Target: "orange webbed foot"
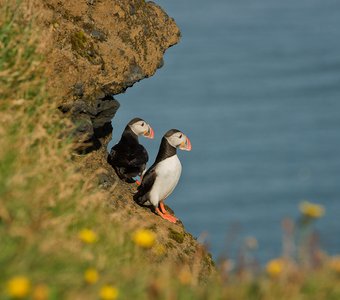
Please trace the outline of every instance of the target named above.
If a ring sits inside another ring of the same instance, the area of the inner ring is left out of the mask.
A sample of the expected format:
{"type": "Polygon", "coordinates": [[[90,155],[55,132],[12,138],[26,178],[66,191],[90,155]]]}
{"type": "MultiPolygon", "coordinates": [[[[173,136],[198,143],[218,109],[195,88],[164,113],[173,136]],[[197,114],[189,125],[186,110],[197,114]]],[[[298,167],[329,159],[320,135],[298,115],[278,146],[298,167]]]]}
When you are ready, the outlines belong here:
{"type": "Polygon", "coordinates": [[[165,214],[161,212],[161,211],[158,207],[155,209],[157,214],[164,219],[167,220],[172,223],[176,223],[177,222],[177,218],[169,214],[165,214]]]}
{"type": "Polygon", "coordinates": [[[165,208],[163,201],[160,201],[159,206],[159,208],[156,208],[156,212],[163,218],[173,223],[176,223],[178,220],[175,216],[171,215],[165,208]]]}

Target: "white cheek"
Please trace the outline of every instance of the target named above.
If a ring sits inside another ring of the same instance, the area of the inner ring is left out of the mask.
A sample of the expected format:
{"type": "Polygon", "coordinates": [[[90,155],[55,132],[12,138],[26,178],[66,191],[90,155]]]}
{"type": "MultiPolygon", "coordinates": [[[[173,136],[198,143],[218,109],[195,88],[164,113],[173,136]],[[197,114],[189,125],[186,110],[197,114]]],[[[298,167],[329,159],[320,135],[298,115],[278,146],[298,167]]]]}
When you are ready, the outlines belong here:
{"type": "Polygon", "coordinates": [[[139,135],[141,133],[141,129],[139,128],[142,126],[136,125],[132,125],[131,128],[133,132],[137,135],[139,135]]]}
{"type": "Polygon", "coordinates": [[[172,144],[173,147],[177,147],[177,142],[175,138],[174,138],[171,140],[172,144]]]}
{"type": "Polygon", "coordinates": [[[175,147],[175,148],[179,146],[179,138],[173,137],[168,137],[170,138],[166,138],[168,142],[171,146],[175,147]]]}

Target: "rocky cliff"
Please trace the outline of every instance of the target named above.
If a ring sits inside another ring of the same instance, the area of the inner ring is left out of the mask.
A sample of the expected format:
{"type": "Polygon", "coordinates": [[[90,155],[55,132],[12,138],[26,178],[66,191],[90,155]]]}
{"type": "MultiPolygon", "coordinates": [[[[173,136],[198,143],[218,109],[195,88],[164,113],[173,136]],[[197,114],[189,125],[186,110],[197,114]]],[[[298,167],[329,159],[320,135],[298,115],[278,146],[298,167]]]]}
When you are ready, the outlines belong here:
{"type": "Polygon", "coordinates": [[[180,32],[175,23],[159,6],[154,3],[140,0],[96,1],[98,0],[64,1],[44,1],[45,10],[42,17],[44,24],[50,29],[51,41],[51,49],[48,59],[48,68],[49,85],[60,98],[59,109],[69,115],[77,126],[77,132],[78,150],[88,152],[101,146],[103,137],[108,136],[111,132],[111,120],[119,106],[117,102],[112,100],[113,96],[123,92],[137,81],[153,75],[157,69],[163,65],[163,55],[166,49],[177,43],[180,37],[180,32]]]}
{"type": "Polygon", "coordinates": [[[75,126],[72,133],[77,153],[74,160],[84,175],[96,174],[99,187],[103,189],[110,216],[116,222],[124,223],[132,229],[138,227],[149,228],[157,233],[157,237],[167,252],[167,259],[188,263],[191,267],[201,271],[202,275],[207,274],[213,269],[211,258],[190,234],[186,232],[182,224],[174,225],[160,218],[148,209],[140,207],[133,202],[132,197],[136,186],[120,182],[113,170],[106,162],[106,147],[112,132],[111,121],[120,105],[113,96],[121,93],[138,81],[153,75],[157,69],[163,66],[163,53],[180,40],[180,32],[175,22],[155,3],[142,0],[81,0],[77,1],[55,0],[41,1],[43,13],[38,19],[49,38],[48,53],[46,64],[48,85],[50,92],[57,96],[59,109],[66,117],[71,119],[75,126]]]}

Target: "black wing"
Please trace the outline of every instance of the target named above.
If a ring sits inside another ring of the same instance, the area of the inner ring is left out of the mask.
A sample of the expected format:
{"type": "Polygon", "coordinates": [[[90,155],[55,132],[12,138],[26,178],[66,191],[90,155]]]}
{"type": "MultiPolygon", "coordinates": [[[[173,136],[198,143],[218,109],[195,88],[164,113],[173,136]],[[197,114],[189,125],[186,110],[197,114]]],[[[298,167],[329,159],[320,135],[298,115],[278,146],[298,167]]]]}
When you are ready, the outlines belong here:
{"type": "Polygon", "coordinates": [[[139,146],[134,149],[135,150],[130,152],[127,159],[128,161],[129,166],[136,167],[138,167],[142,165],[146,165],[146,164],[148,161],[148,154],[146,150],[142,145],[137,145],[139,146]]]}
{"type": "Polygon", "coordinates": [[[140,186],[138,187],[137,192],[134,196],[134,200],[139,204],[141,205],[145,203],[148,199],[149,193],[151,190],[156,178],[156,173],[155,168],[153,165],[146,173],[143,177],[142,181],[140,186]]]}
{"type": "Polygon", "coordinates": [[[115,146],[113,146],[107,158],[107,162],[112,166],[116,165],[117,163],[117,162],[119,155],[119,147],[117,143],[115,146]]]}
{"type": "Polygon", "coordinates": [[[112,148],[108,157],[108,161],[112,166],[133,167],[139,167],[139,166],[147,163],[148,159],[148,154],[145,148],[141,145],[140,144],[134,147],[122,147],[119,143],[112,148]]]}

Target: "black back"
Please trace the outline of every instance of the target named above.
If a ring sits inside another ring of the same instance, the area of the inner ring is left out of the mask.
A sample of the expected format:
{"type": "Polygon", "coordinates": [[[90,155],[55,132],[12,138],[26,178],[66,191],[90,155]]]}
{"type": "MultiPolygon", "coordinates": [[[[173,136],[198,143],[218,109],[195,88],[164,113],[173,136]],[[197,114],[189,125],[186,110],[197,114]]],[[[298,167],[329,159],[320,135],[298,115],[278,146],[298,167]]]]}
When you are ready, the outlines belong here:
{"type": "Polygon", "coordinates": [[[141,175],[145,168],[148,161],[148,154],[146,150],[143,146],[139,144],[138,137],[130,128],[129,124],[132,124],[142,119],[135,118],[127,125],[124,131],[120,140],[111,150],[107,160],[110,165],[114,168],[118,176],[123,180],[130,182],[134,182],[135,181],[131,178],[136,176],[141,175]]]}

